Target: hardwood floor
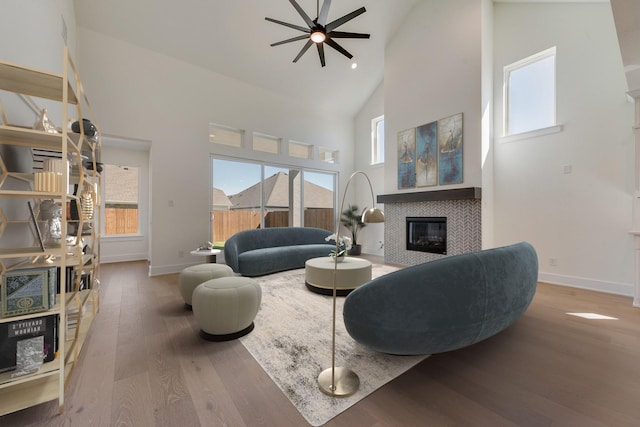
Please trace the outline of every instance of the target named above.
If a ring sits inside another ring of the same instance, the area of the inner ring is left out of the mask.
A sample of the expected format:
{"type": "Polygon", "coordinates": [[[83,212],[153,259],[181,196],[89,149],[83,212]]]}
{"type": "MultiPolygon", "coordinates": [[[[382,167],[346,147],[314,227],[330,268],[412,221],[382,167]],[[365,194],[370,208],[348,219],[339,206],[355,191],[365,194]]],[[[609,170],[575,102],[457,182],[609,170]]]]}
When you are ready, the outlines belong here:
{"type": "MultiPolygon", "coordinates": [[[[544,284],[540,284],[532,305],[516,324],[492,338],[462,350],[432,356],[326,424],[331,427],[377,426],[640,426],[640,309],[632,307],[630,298],[544,284]],[[568,312],[595,313],[614,317],[618,320],[592,320],[571,316],[568,312]]],[[[184,310],[177,288],[177,275],[149,278],[147,263],[106,264],[102,268],[103,289],[102,306],[67,392],[65,413],[57,415],[57,402],[52,402],[0,417],[0,426],[296,426],[308,425],[239,341],[216,343],[200,340],[192,313],[184,310]]]]}

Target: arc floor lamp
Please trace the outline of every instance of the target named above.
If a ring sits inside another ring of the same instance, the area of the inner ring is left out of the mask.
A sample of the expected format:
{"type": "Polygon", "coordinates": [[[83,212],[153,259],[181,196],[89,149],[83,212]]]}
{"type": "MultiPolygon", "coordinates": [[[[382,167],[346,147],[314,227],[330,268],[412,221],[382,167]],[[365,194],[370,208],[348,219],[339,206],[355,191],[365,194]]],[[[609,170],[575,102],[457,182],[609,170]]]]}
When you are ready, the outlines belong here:
{"type": "MultiPolygon", "coordinates": [[[[322,392],[330,396],[337,397],[347,397],[352,395],[358,390],[360,382],[357,374],[348,368],[335,366],[335,346],[336,324],[336,282],[338,258],[334,256],[333,289],[333,309],[332,332],[332,358],[331,367],[326,369],[321,372],[318,378],[318,383],[322,392]]],[[[372,204],[370,209],[366,209],[362,215],[362,222],[367,223],[383,223],[385,219],[383,211],[375,207],[375,200],[372,185],[368,176],[363,171],[356,171],[350,177],[346,184],[337,218],[335,230],[336,242],[336,255],[339,251],[339,235],[340,221],[348,188],[351,182],[355,176],[360,174],[366,178],[371,194],[372,204]]]]}

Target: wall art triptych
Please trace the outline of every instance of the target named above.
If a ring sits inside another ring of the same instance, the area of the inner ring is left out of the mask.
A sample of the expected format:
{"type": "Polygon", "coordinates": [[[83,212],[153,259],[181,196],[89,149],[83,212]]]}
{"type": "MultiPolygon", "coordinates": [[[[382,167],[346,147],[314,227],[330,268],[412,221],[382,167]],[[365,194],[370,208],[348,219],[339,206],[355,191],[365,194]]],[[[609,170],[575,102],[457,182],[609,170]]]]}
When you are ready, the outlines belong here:
{"type": "Polygon", "coordinates": [[[413,128],[399,132],[397,146],[398,172],[398,189],[463,183],[463,113],[455,115],[413,128]]]}

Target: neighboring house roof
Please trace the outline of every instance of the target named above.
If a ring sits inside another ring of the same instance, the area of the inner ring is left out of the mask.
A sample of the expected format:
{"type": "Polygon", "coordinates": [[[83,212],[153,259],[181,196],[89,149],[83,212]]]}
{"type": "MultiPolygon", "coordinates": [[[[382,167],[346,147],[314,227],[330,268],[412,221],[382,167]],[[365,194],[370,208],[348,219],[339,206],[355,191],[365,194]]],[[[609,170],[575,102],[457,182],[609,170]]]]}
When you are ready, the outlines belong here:
{"type": "Polygon", "coordinates": [[[104,164],[104,180],[105,184],[104,197],[105,203],[138,204],[138,167],[123,167],[115,165],[104,164]]]}
{"type": "MultiPolygon", "coordinates": [[[[289,175],[283,172],[279,172],[264,180],[263,184],[265,201],[264,204],[266,208],[289,208],[289,175]]],[[[332,191],[318,185],[305,181],[304,184],[304,208],[332,208],[334,205],[334,195],[332,191]]],[[[234,195],[230,195],[229,199],[232,205],[232,209],[248,209],[260,207],[260,183],[258,183],[234,195]]],[[[300,192],[295,192],[297,198],[300,192]]]]}
{"type": "Polygon", "coordinates": [[[231,208],[232,204],[231,202],[223,190],[217,188],[213,188],[212,195],[212,206],[219,208],[231,208]]]}

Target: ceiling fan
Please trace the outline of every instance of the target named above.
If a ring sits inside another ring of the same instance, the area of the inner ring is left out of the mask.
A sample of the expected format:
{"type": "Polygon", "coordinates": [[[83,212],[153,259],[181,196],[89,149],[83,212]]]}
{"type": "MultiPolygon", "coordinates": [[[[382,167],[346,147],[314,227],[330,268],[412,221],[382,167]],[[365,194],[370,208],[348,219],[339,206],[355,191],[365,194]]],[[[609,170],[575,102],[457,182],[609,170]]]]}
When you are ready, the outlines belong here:
{"type": "Polygon", "coordinates": [[[304,32],[305,34],[271,44],[270,46],[276,46],[300,40],[309,39],[292,62],[296,63],[307,50],[315,43],[317,48],[322,68],[325,64],[324,43],[328,45],[350,59],[354,57],[350,53],[337,43],[334,39],[341,38],[364,39],[370,38],[370,34],[335,31],[336,28],[364,13],[366,9],[362,7],[329,23],[326,23],[331,0],[324,0],[321,10],[317,1],[317,18],[312,20],[305,12],[295,0],[289,0],[290,2],[308,26],[308,28],[266,17],[266,20],[304,32]]]}

